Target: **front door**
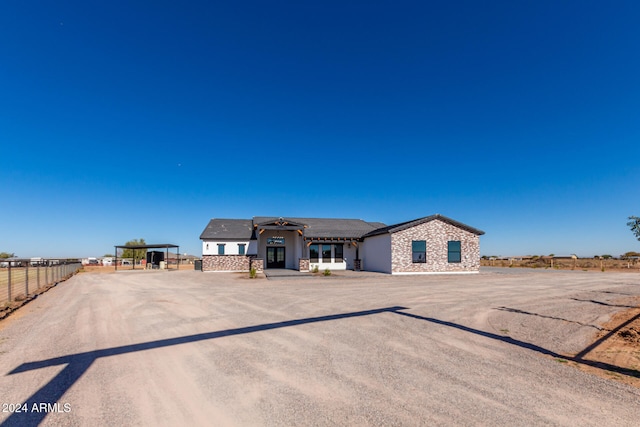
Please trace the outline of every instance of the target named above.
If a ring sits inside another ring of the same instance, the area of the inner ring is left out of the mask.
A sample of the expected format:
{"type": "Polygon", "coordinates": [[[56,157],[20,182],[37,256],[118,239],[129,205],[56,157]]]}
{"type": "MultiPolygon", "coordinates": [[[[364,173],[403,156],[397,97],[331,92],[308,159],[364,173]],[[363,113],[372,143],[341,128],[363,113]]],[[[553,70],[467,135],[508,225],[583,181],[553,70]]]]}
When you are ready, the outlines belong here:
{"type": "Polygon", "coordinates": [[[266,268],[285,268],[285,247],[267,247],[267,257],[266,268]]]}

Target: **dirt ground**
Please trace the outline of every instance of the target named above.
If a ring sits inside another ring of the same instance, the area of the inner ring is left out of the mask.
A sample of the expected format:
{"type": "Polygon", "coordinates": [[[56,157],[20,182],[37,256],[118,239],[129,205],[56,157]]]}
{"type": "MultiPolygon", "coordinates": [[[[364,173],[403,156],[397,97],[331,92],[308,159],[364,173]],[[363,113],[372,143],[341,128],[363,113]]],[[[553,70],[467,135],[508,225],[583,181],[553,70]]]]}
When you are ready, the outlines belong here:
{"type": "MultiPolygon", "coordinates": [[[[115,266],[105,266],[97,265],[99,266],[91,265],[85,265],[80,272],[91,273],[112,273],[116,272],[115,266]]],[[[190,270],[194,270],[194,264],[182,264],[178,267],[180,271],[190,270]]],[[[119,266],[117,271],[130,271],[134,270],[131,266],[119,266]]],[[[144,267],[140,266],[136,266],[135,271],[144,270],[144,267]]],[[[177,266],[172,264],[169,268],[171,270],[175,270],[177,266]]]]}
{"type": "MultiPolygon", "coordinates": [[[[617,381],[640,388],[640,296],[630,296],[613,301],[614,306],[618,306],[622,309],[611,316],[611,318],[600,326],[600,332],[594,336],[587,348],[591,351],[575,354],[567,353],[566,363],[586,372],[617,381]],[[624,375],[606,368],[611,366],[619,368],[624,375]],[[582,363],[583,358],[589,360],[588,364],[582,363]]],[[[614,273],[626,273],[632,276],[640,274],[635,265],[633,270],[626,267],[626,261],[614,261],[610,260],[604,273],[599,267],[580,268],[578,272],[587,272],[595,277],[600,274],[606,275],[614,273]]],[[[519,267],[506,268],[502,267],[488,267],[496,271],[503,269],[510,272],[516,272],[521,269],[528,272],[537,271],[543,271],[551,273],[555,271],[575,271],[569,266],[560,264],[559,268],[553,268],[535,269],[519,267]]],[[[482,263],[489,264],[484,259],[482,263]]]]}
{"type": "Polygon", "coordinates": [[[601,369],[596,366],[590,366],[573,362],[569,362],[585,371],[604,377],[609,378],[640,388],[640,297],[619,300],[618,304],[636,307],[626,309],[614,314],[611,319],[603,325],[602,330],[596,337],[590,346],[596,346],[584,356],[590,360],[599,362],[607,366],[616,366],[630,371],[631,375],[623,375],[607,370],[601,369]]]}
{"type": "Polygon", "coordinates": [[[495,268],[471,275],[393,276],[372,273],[338,272],[334,275],[249,279],[247,275],[190,271],[125,271],[112,274],[81,273],[46,292],[0,323],[0,405],[0,425],[266,425],[362,426],[417,425],[525,425],[636,426],[640,412],[640,390],[637,386],[637,346],[627,349],[622,345],[636,338],[640,275],[634,274],[495,268]],[[50,404],[48,414],[32,410],[50,404]]]}

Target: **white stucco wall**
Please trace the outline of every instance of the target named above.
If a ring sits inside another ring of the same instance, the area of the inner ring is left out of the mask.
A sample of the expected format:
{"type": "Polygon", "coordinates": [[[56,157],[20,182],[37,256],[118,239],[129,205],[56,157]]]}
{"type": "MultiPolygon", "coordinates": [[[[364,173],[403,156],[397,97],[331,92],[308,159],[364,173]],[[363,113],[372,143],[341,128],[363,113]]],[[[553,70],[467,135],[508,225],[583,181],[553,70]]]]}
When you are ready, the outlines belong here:
{"type": "Polygon", "coordinates": [[[266,230],[258,236],[258,257],[264,259],[264,265],[267,269],[267,257],[266,250],[267,246],[280,247],[284,245],[268,245],[267,242],[268,238],[279,237],[283,237],[285,240],[285,268],[290,269],[297,269],[300,256],[301,258],[302,239],[296,231],[266,230]]]}
{"type": "Polygon", "coordinates": [[[202,255],[218,255],[218,244],[225,244],[225,255],[239,255],[239,244],[245,244],[245,254],[249,253],[248,252],[249,246],[249,241],[214,241],[212,240],[208,241],[206,240],[202,242],[202,255]]]}
{"type": "Polygon", "coordinates": [[[353,245],[345,244],[344,247],[344,258],[346,266],[346,269],[351,270],[354,268],[354,260],[356,257],[356,249],[353,245]]]}
{"type": "Polygon", "coordinates": [[[391,235],[387,234],[377,235],[378,236],[367,237],[361,245],[360,254],[362,261],[364,270],[388,273],[392,273],[391,254],[391,235]]]}

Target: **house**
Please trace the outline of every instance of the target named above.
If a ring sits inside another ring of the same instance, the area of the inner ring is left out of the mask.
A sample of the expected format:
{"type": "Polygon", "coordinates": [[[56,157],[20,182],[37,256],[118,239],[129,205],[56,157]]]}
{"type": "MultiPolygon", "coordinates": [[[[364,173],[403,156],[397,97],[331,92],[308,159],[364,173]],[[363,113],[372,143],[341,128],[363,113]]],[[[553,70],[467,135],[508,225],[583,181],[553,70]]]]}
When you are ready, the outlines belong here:
{"type": "Polygon", "coordinates": [[[462,273],[478,272],[480,264],[479,237],[484,232],[441,215],[437,214],[389,226],[378,222],[369,222],[358,219],[257,217],[251,219],[211,219],[200,236],[202,243],[202,271],[247,271],[253,268],[257,270],[280,268],[310,271],[316,267],[320,270],[366,270],[393,274],[462,273]]]}

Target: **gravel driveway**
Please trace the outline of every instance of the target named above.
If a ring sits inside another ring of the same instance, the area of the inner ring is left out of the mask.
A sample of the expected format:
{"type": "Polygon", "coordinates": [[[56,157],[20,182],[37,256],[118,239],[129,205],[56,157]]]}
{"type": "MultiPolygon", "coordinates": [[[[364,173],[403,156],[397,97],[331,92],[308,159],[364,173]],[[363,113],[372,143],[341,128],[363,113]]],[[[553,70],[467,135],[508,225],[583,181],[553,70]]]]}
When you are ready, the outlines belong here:
{"type": "MultiPolygon", "coordinates": [[[[0,324],[0,421],[5,425],[154,425],[189,426],[378,425],[516,425],[637,426],[640,418],[640,389],[588,374],[566,364],[564,357],[580,354],[588,364],[588,347],[603,324],[633,296],[640,295],[640,274],[500,269],[484,269],[477,275],[392,276],[368,273],[344,272],[327,277],[288,277],[250,280],[243,274],[184,271],[126,271],[109,274],[79,274],[39,297],[0,324]]],[[[604,368],[620,376],[615,365],[604,368]]]]}

